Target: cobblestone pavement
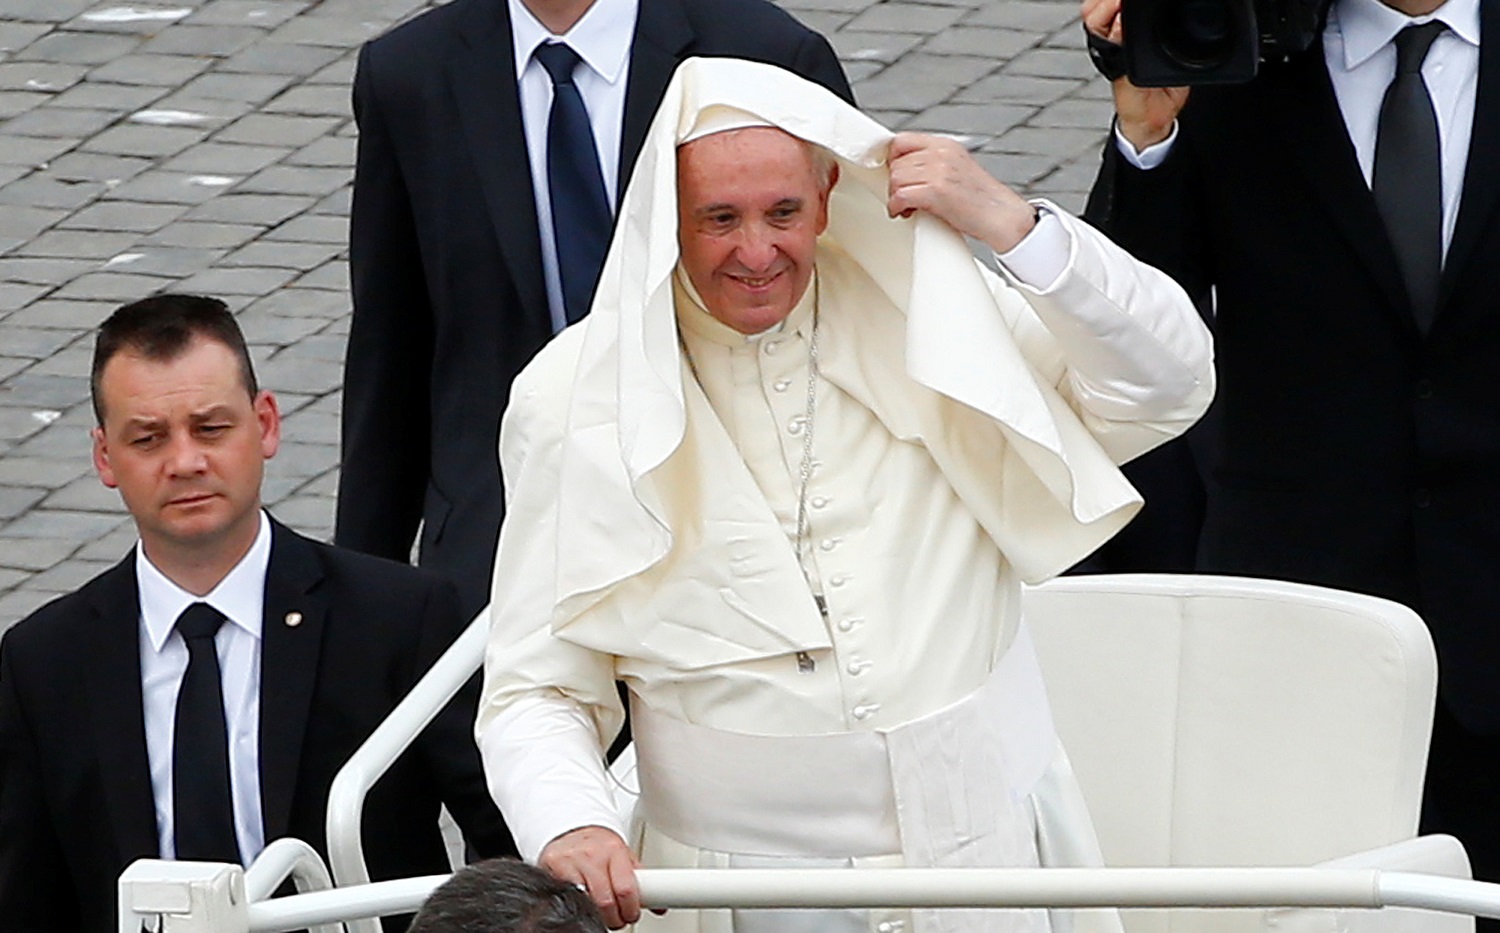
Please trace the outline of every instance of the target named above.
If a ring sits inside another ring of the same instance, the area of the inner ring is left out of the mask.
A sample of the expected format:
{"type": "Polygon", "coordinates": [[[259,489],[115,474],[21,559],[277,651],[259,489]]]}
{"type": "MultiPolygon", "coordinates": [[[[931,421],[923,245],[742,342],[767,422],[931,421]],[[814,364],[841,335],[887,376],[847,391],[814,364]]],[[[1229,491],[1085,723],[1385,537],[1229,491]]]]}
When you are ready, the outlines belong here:
{"type": "MultiPolygon", "coordinates": [[[[337,464],[340,373],[350,306],[347,289],[346,222],[355,138],[348,93],[359,44],[431,4],[422,0],[152,0],[148,3],[86,0],[0,0],[0,630],[120,559],[135,537],[116,494],[101,485],[90,468],[87,372],[94,328],[116,305],[167,287],[222,296],[239,312],[263,383],[277,393],[285,417],[282,450],[268,468],[266,500],[280,519],[319,538],[331,535],[337,464]]],[[[957,134],[1002,180],[1077,210],[1092,179],[1110,112],[1107,86],[1089,70],[1073,0],[788,0],[788,8],[831,39],[845,63],[861,104],[889,126],[957,134]]]]}

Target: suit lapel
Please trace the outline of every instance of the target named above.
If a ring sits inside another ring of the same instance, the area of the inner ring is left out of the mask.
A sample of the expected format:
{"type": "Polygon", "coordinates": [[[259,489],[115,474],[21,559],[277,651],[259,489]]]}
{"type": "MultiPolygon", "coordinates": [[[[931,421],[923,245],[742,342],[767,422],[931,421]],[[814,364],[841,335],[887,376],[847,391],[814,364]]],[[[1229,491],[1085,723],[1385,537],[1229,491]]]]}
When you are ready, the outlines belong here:
{"type": "Polygon", "coordinates": [[[159,843],[146,745],[140,668],[138,587],[134,568],[135,550],[102,577],[93,599],[95,639],[85,654],[87,668],[86,685],[92,696],[94,743],[105,769],[105,791],[111,826],[120,857],[127,859],[158,851],[159,843]]]}
{"type": "Polygon", "coordinates": [[[1294,57],[1278,75],[1274,92],[1263,100],[1268,105],[1261,126],[1283,125],[1289,136],[1284,153],[1306,176],[1313,193],[1403,322],[1416,331],[1395,257],[1372,194],[1363,177],[1328,75],[1321,41],[1305,53],[1294,57]]]}
{"type": "Polygon", "coordinates": [[[305,731],[315,685],[322,637],[328,609],[326,596],[317,590],[324,572],[310,543],[274,521],[272,547],[267,576],[262,634],[260,709],[260,776],[265,838],[268,842],[287,833],[305,731]]]}
{"type": "Polygon", "coordinates": [[[1440,311],[1461,277],[1466,264],[1473,259],[1481,236],[1500,199],[1500,173],[1494,169],[1500,159],[1500,3],[1484,2],[1480,4],[1480,60],[1473,126],[1457,223],[1445,262],[1439,302],[1440,311]]]}
{"type": "Polygon", "coordinates": [[[469,151],[497,232],[501,250],[526,316],[551,328],[544,281],[535,204],[513,61],[511,30],[503,1],[470,6],[456,25],[459,39],[447,64],[447,75],[469,151]]]}
{"type": "Polygon", "coordinates": [[[621,135],[618,194],[617,202],[623,199],[638,154],[676,66],[694,39],[694,33],[680,0],[641,0],[631,54],[626,100],[621,135]]]}

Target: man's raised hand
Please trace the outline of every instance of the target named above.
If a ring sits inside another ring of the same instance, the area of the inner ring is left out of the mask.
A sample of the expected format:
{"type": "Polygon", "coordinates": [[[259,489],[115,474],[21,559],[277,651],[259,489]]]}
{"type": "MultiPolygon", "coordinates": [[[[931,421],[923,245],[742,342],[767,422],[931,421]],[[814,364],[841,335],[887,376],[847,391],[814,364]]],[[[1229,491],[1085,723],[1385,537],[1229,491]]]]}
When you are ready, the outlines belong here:
{"type": "MultiPolygon", "coordinates": [[[[1119,130],[1138,152],[1168,138],[1178,115],[1186,103],[1189,92],[1188,87],[1142,88],[1131,83],[1128,77],[1122,77],[1111,82],[1119,130]]],[[[1082,18],[1086,29],[1095,36],[1117,44],[1123,44],[1123,30],[1120,12],[1122,0],[1082,0],[1082,18]]]]}
{"type": "Polygon", "coordinates": [[[980,240],[1001,254],[1013,248],[1034,226],[1035,210],[1025,199],[986,172],[961,144],[949,139],[917,133],[898,133],[891,142],[888,157],[890,176],[888,202],[889,216],[909,216],[917,210],[928,212],[965,234],[980,240]]]}

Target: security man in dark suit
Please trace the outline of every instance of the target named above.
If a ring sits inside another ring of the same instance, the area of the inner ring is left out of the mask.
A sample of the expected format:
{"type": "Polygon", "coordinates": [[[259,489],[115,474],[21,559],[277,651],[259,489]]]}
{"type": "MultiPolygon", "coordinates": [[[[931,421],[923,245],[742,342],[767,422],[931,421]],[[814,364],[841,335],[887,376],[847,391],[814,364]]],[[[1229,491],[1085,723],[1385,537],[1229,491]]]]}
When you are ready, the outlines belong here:
{"type": "Polygon", "coordinates": [[[360,130],[351,221],[350,265],[354,310],[344,378],[341,475],[335,539],[338,544],[398,560],[408,560],[420,524],[419,563],[455,578],[465,614],[485,606],[504,501],[497,457],[499,422],[515,375],[553,334],[585,313],[610,236],[612,208],[623,194],[645,133],[677,62],[691,56],[733,56],[777,64],[853,98],[829,43],[766,0],[455,0],[394,29],[361,50],[353,102],[360,130]]]}
{"type": "MultiPolygon", "coordinates": [[[[103,483],[119,490],[141,539],[121,563],[15,625],[0,643],[0,927],[34,933],[95,933],[115,927],[117,875],[135,859],[159,857],[249,863],[269,840],[288,835],[307,840],[326,856],[324,829],[329,788],[339,768],[463,629],[452,585],[426,572],[311,541],[270,519],[260,506],[262,470],[279,445],[280,419],[274,395],[258,389],[242,335],[224,303],[209,298],[164,294],[119,308],[100,328],[93,365],[94,464],[103,483]]],[[[365,810],[363,836],[371,877],[378,879],[437,873],[449,867],[437,817],[445,802],[479,855],[511,854],[514,845],[488,795],[471,731],[476,697],[472,686],[452,702],[373,789],[365,810]]]]}
{"type": "MultiPolygon", "coordinates": [[[[1334,0],[1318,42],[1283,62],[1266,63],[1254,81],[1234,86],[1144,89],[1116,80],[1117,130],[1091,198],[1089,216],[1139,257],[1171,273],[1214,315],[1219,386],[1209,443],[1201,444],[1202,524],[1176,530],[1197,538],[1197,570],[1299,580],[1388,597],[1419,611],[1432,630],[1439,659],[1439,694],[1424,799],[1422,829],[1459,836],[1480,879],[1500,881],[1500,807],[1495,806],[1493,763],[1500,752],[1500,590],[1492,585],[1500,554],[1500,399],[1495,388],[1500,355],[1500,33],[1500,4],[1490,0],[1334,0]]],[[[1117,34],[1118,0],[1088,0],[1083,18],[1096,35],[1117,34]]],[[[1152,568],[1160,552],[1132,555],[1135,567],[1152,568]]]]}

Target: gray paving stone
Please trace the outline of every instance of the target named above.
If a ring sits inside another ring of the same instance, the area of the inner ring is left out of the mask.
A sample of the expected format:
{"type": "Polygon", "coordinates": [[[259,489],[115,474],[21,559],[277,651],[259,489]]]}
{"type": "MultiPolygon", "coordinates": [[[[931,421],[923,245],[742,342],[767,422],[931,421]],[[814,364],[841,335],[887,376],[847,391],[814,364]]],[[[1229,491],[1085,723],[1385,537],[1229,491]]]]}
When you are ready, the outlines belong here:
{"type": "Polygon", "coordinates": [[[285,150],[277,147],[234,144],[209,141],[192,147],[162,165],[168,171],[200,174],[242,176],[252,174],[281,159],[286,155],[285,150]]]}
{"type": "MultiPolygon", "coordinates": [[[[76,341],[80,337],[78,332],[52,328],[41,328],[7,324],[0,331],[0,338],[4,343],[6,355],[34,359],[39,359],[52,355],[76,341]]],[[[0,484],[5,481],[0,477],[0,484]]]]}
{"type": "Polygon", "coordinates": [[[1021,126],[1009,131],[984,147],[986,151],[1050,156],[1059,160],[1075,158],[1086,152],[1096,150],[1104,135],[1103,131],[1060,128],[1042,128],[1021,126]]]}
{"type": "Polygon", "coordinates": [[[160,229],[183,214],[189,208],[185,205],[106,199],[93,204],[71,215],[57,224],[58,229],[80,229],[100,231],[150,233],[160,229]]]}
{"type": "Polygon", "coordinates": [[[335,260],[326,263],[306,274],[297,280],[298,287],[317,288],[323,288],[333,290],[344,288],[349,281],[348,264],[346,260],[335,260]]]}
{"type": "MultiPolygon", "coordinates": [[[[81,330],[91,330],[97,327],[113,309],[114,305],[108,302],[54,299],[49,298],[31,304],[10,314],[6,320],[6,326],[28,326],[59,329],[75,333],[81,330]]],[[[8,387],[13,391],[17,389],[17,384],[13,379],[8,387]]]]}
{"type": "Polygon", "coordinates": [[[0,405],[0,439],[14,442],[24,440],[45,428],[45,423],[34,416],[33,412],[22,407],[11,407],[7,405],[0,405]]]}
{"type": "Polygon", "coordinates": [[[158,246],[230,249],[238,247],[260,235],[265,229],[259,225],[187,221],[179,221],[139,242],[142,247],[158,246]]]}
{"type": "Polygon", "coordinates": [[[386,24],[371,21],[352,13],[348,18],[328,16],[304,16],[289,21],[276,29],[269,38],[273,42],[325,46],[345,49],[355,47],[380,35],[386,29],[386,24]]]}
{"type": "Polygon", "coordinates": [[[182,87],[182,92],[187,95],[212,99],[224,99],[261,103],[279,93],[294,80],[291,76],[284,75],[211,73],[200,76],[182,87]]]}
{"type": "Polygon", "coordinates": [[[244,266],[263,266],[307,271],[317,267],[340,253],[343,247],[333,244],[254,242],[223,258],[220,264],[225,267],[244,266]]]}
{"type": "Polygon", "coordinates": [[[183,22],[198,25],[238,25],[247,24],[262,28],[274,27],[300,14],[312,4],[306,0],[277,0],[273,3],[268,3],[263,0],[214,0],[203,5],[183,22]]]}
{"type": "MultiPolygon", "coordinates": [[[[340,427],[337,413],[311,409],[305,409],[283,419],[283,436],[297,440],[309,438],[338,438],[340,427]]],[[[333,483],[329,483],[331,493],[333,483]]]]}
{"type": "Polygon", "coordinates": [[[147,171],[113,189],[110,194],[114,199],[140,202],[178,204],[189,206],[199,204],[218,196],[235,185],[239,178],[232,176],[210,175],[181,172],[147,171]]]}
{"type": "MultiPolygon", "coordinates": [[[[141,111],[178,111],[195,115],[199,120],[195,125],[212,130],[223,127],[255,109],[257,105],[252,102],[195,96],[183,93],[171,93],[154,101],[149,108],[141,108],[141,111]]],[[[144,115],[138,111],[132,115],[135,121],[144,120],[144,115]]]]}
{"type": "MultiPolygon", "coordinates": [[[[44,490],[52,488],[84,475],[93,476],[92,469],[83,461],[48,460],[19,457],[0,457],[0,485],[18,487],[32,487],[44,490]]],[[[0,537],[0,566],[16,566],[6,564],[3,557],[5,547],[0,537]]]]}
{"type": "Polygon", "coordinates": [[[0,62],[0,90],[47,93],[53,94],[67,90],[83,78],[88,69],[84,65],[68,64],[56,60],[38,61],[18,61],[0,62]]]}
{"type": "Polygon", "coordinates": [[[161,31],[143,46],[143,52],[178,56],[199,56],[207,58],[221,58],[230,56],[264,36],[267,31],[253,26],[234,26],[224,25],[179,23],[161,31]]]}
{"type": "Polygon", "coordinates": [[[268,226],[280,223],[304,211],[314,203],[314,199],[305,196],[228,193],[192,209],[185,219],[189,220],[257,224],[268,226]]]}
{"type": "Polygon", "coordinates": [[[51,227],[68,216],[68,212],[62,209],[36,206],[13,205],[0,212],[0,236],[13,236],[32,237],[51,227]]]}
{"type": "Polygon", "coordinates": [[[267,240],[282,241],[347,244],[348,234],[348,221],[345,217],[301,216],[280,225],[266,234],[267,240]]]}
{"type": "Polygon", "coordinates": [[[960,92],[955,98],[956,102],[984,104],[991,101],[1008,102],[1021,102],[1036,105],[1044,105],[1079,92],[1084,85],[1081,80],[1069,78],[1048,78],[1009,74],[997,74],[985,78],[960,92]]]}
{"type": "Polygon", "coordinates": [[[104,65],[127,54],[139,44],[135,37],[64,31],[58,30],[43,36],[16,53],[15,60],[26,60],[54,62],[82,65],[104,65]]]}
{"type": "Polygon", "coordinates": [[[971,27],[959,26],[942,31],[933,36],[922,46],[922,51],[937,54],[952,54],[995,57],[1008,59],[1038,44],[1037,36],[1029,31],[980,26],[971,27]]]}
{"type": "Polygon", "coordinates": [[[17,255],[77,259],[87,258],[104,260],[119,253],[136,240],[135,234],[86,230],[51,230],[32,240],[17,251],[17,255]]]}
{"type": "Polygon", "coordinates": [[[133,112],[160,98],[167,90],[160,87],[107,83],[90,80],[75,85],[51,99],[51,106],[61,108],[101,109],[113,112],[126,113],[133,112]]]}
{"type": "Polygon", "coordinates": [[[117,492],[105,486],[95,475],[85,475],[68,482],[47,495],[41,506],[46,509],[85,512],[98,512],[117,514],[121,508],[121,501],[117,492]]]}
{"type": "Polygon", "coordinates": [[[352,169],[355,155],[355,142],[353,138],[339,137],[327,137],[316,141],[304,147],[286,158],[286,164],[319,167],[340,167],[352,169]]]}
{"type": "Polygon", "coordinates": [[[332,214],[341,217],[348,217],[352,199],[352,184],[346,184],[317,202],[310,210],[309,214],[332,214]]]}
{"type": "MultiPolygon", "coordinates": [[[[283,438],[275,462],[279,473],[288,476],[300,476],[306,478],[320,475],[336,466],[338,458],[338,446],[332,443],[311,443],[283,438]]],[[[274,390],[280,384],[267,378],[265,383],[274,390]]]]}
{"type": "Polygon", "coordinates": [[[900,2],[885,2],[869,7],[852,19],[847,25],[849,30],[882,32],[889,31],[906,33],[917,32],[932,33],[957,23],[967,12],[964,8],[938,5],[900,2]]]}
{"type": "MultiPolygon", "coordinates": [[[[0,384],[33,365],[35,361],[28,358],[0,355],[0,384]]],[[[8,442],[0,438],[0,459],[3,459],[8,442]]]]}
{"type": "Polygon", "coordinates": [[[1059,49],[1033,49],[1014,58],[1003,69],[1003,73],[1045,77],[1059,77],[1086,80],[1096,73],[1087,56],[1080,51],[1059,49]]]}
{"type": "Polygon", "coordinates": [[[49,23],[64,23],[76,16],[93,4],[94,0],[7,0],[7,14],[10,19],[26,22],[49,23]]]}
{"type": "Polygon", "coordinates": [[[87,151],[118,155],[148,157],[154,159],[172,155],[181,152],[204,138],[208,134],[206,129],[191,127],[155,126],[130,123],[112,127],[83,142],[83,148],[87,151]]]}
{"type": "Polygon", "coordinates": [[[170,247],[154,245],[149,247],[141,246],[112,258],[108,267],[117,270],[173,278],[185,278],[211,267],[225,254],[227,250],[196,247],[170,247]]]}
{"type": "Polygon", "coordinates": [[[1048,127],[1064,127],[1094,129],[1102,135],[1105,129],[1110,126],[1114,114],[1113,101],[1074,100],[1059,101],[1043,109],[1031,122],[1033,126],[1048,127]]]}
{"type": "MultiPolygon", "coordinates": [[[[92,344],[75,344],[40,360],[26,370],[26,376],[31,377],[53,376],[67,378],[89,373],[92,355],[92,344]]],[[[156,290],[161,286],[153,287],[129,294],[119,299],[119,303],[145,296],[156,290]]],[[[58,431],[62,429],[59,421],[58,431]]]]}
{"type": "Polygon", "coordinates": [[[944,103],[918,114],[906,125],[907,129],[950,134],[978,139],[996,136],[1026,121],[1036,113],[1036,108],[1017,105],[944,103]]]}
{"type": "Polygon", "coordinates": [[[10,53],[25,47],[48,30],[48,26],[40,23],[0,22],[0,53],[10,53]]]}
{"type": "Polygon", "coordinates": [[[53,159],[77,145],[76,141],[71,139],[29,138],[17,136],[0,136],[0,163],[31,166],[44,166],[53,159]]]}
{"type": "MultiPolygon", "coordinates": [[[[23,571],[0,568],[0,592],[8,591],[32,575],[23,571]]],[[[0,634],[5,630],[6,625],[4,620],[0,618],[0,634]]]]}
{"type": "Polygon", "coordinates": [[[253,113],[244,117],[217,133],[215,137],[216,141],[260,145],[299,147],[307,145],[324,137],[326,133],[340,122],[339,118],[253,113]]]}
{"type": "Polygon", "coordinates": [[[118,120],[120,115],[109,111],[41,106],[6,122],[5,133],[22,136],[85,137],[98,132],[118,120]]]}
{"type": "MultiPolygon", "coordinates": [[[[0,284],[0,312],[9,312],[26,306],[51,290],[51,286],[31,285],[20,283],[6,282],[0,284]]],[[[6,356],[27,356],[5,339],[4,350],[6,356]]],[[[0,330],[0,334],[6,333],[0,330]]]]}
{"type": "Polygon", "coordinates": [[[319,46],[264,42],[254,45],[217,64],[216,70],[222,73],[238,73],[284,75],[303,77],[313,74],[337,60],[342,54],[342,49],[319,46]]]}
{"type": "Polygon", "coordinates": [[[32,169],[22,166],[6,165],[0,164],[0,187],[7,185],[31,173],[32,169]]]}
{"type": "Polygon", "coordinates": [[[334,390],[341,385],[341,374],[326,367],[309,367],[305,360],[283,359],[278,353],[257,369],[262,381],[267,386],[277,390],[320,394],[334,390]]]}
{"type": "Polygon", "coordinates": [[[47,570],[32,575],[27,583],[28,588],[35,591],[61,594],[73,591],[112,566],[114,562],[98,562],[74,559],[47,570]]]}
{"type": "Polygon", "coordinates": [[[7,120],[25,113],[51,99],[51,95],[39,92],[0,91],[0,120],[7,120]]]}
{"type": "Polygon", "coordinates": [[[43,498],[46,494],[44,490],[29,487],[6,485],[0,485],[0,521],[7,521],[23,514],[43,498]]]}
{"type": "Polygon", "coordinates": [[[256,301],[246,309],[245,316],[262,314],[281,317],[304,318],[316,318],[322,322],[349,314],[351,307],[346,289],[337,291],[290,287],[278,291],[256,301]]]}
{"type": "Polygon", "coordinates": [[[290,281],[296,273],[287,269],[256,267],[234,269],[222,268],[206,270],[179,283],[178,287],[187,292],[217,296],[238,295],[258,296],[267,294],[290,281]]]}
{"type": "Polygon", "coordinates": [[[60,209],[69,211],[79,209],[103,194],[107,189],[102,183],[87,183],[65,182],[46,172],[36,172],[25,178],[0,187],[0,204],[60,209]]]}
{"type": "Polygon", "coordinates": [[[152,294],[170,284],[172,280],[166,277],[145,275],[132,272],[94,272],[71,281],[54,292],[53,297],[64,300],[88,300],[113,302],[119,304],[152,294]]]}
{"type": "Polygon", "coordinates": [[[237,186],[236,193],[266,193],[306,195],[321,197],[346,186],[350,180],[349,170],[342,168],[317,168],[282,165],[274,165],[258,173],[237,186]]]}
{"type": "Polygon", "coordinates": [[[861,85],[858,93],[863,107],[920,112],[946,101],[962,88],[978,80],[999,66],[992,58],[926,55],[918,52],[905,56],[875,77],[861,85]]]}
{"type": "Polygon", "coordinates": [[[349,48],[341,58],[315,74],[306,81],[310,85],[325,85],[330,84],[348,88],[352,86],[356,69],[358,46],[349,48]]]}
{"type": "Polygon", "coordinates": [[[259,347],[272,347],[278,349],[292,345],[326,327],[326,322],[314,317],[292,317],[247,312],[239,315],[238,319],[246,338],[247,343],[259,347]]]}
{"type": "MultiPolygon", "coordinates": [[[[88,463],[91,456],[91,443],[87,430],[44,430],[13,446],[5,456],[14,456],[45,458],[69,458],[88,463]]],[[[87,393],[86,380],[80,380],[83,386],[83,395],[87,393]]],[[[46,533],[38,532],[35,536],[46,537],[46,533]]],[[[16,521],[23,521],[28,516],[23,516],[16,521]]]]}
{"type": "MultiPolygon", "coordinates": [[[[15,570],[37,571],[52,567],[69,558],[78,548],[76,541],[50,540],[43,538],[29,538],[25,540],[16,540],[8,536],[0,538],[0,566],[15,570]]],[[[37,495],[42,495],[42,490],[34,489],[37,495]]]]}
{"type": "Polygon", "coordinates": [[[999,26],[1005,28],[1049,32],[1077,19],[1079,15],[1079,5],[1071,2],[1049,2],[1045,0],[989,0],[974,11],[965,21],[965,25],[999,26]]]}
{"type": "Polygon", "coordinates": [[[317,6],[309,11],[312,16],[363,17],[388,25],[428,5],[428,0],[323,0],[317,6]]]}
{"type": "Polygon", "coordinates": [[[75,151],[53,160],[47,168],[50,175],[62,181],[99,181],[111,186],[133,177],[151,166],[153,162],[144,158],[75,151]]]}
{"type": "Polygon", "coordinates": [[[0,280],[8,282],[56,286],[95,267],[97,263],[87,260],[20,257],[0,258],[0,280]]]}
{"type": "Polygon", "coordinates": [[[828,37],[847,69],[848,63],[876,62],[886,66],[928,39],[926,33],[878,32],[846,30],[828,37]]]}
{"type": "Polygon", "coordinates": [[[137,530],[132,522],[124,522],[109,533],[91,541],[78,551],[76,556],[84,559],[101,560],[112,562],[117,562],[125,557],[138,540],[137,530]]]}
{"type": "Polygon", "coordinates": [[[144,50],[110,62],[91,73],[90,79],[118,84],[157,87],[175,86],[204,71],[212,64],[209,60],[186,55],[151,54],[144,50]]]}
{"type": "Polygon", "coordinates": [[[263,110],[269,113],[279,113],[334,116],[342,118],[352,118],[352,108],[350,94],[347,88],[337,85],[304,85],[292,87],[264,105],[263,110]]]}
{"type": "Polygon", "coordinates": [[[275,513],[279,520],[302,533],[318,540],[332,540],[334,504],[331,498],[319,496],[296,495],[276,503],[275,513]]]}

